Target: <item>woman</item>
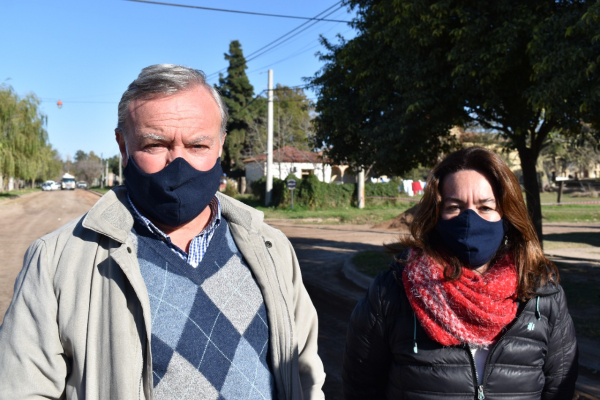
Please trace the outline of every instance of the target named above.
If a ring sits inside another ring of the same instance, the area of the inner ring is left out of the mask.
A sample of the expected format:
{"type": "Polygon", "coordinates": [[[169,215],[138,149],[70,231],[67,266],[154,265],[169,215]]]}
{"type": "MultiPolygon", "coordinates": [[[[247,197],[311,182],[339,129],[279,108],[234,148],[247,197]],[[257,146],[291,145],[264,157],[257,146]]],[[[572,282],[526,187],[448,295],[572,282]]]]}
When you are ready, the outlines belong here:
{"type": "Polygon", "coordinates": [[[450,154],[430,174],[421,203],[412,223],[410,237],[403,237],[396,248],[408,249],[398,256],[389,271],[383,272],[374,280],[366,296],[355,308],[349,326],[343,366],[344,396],[349,399],[572,399],[577,375],[577,348],[573,324],[568,312],[564,292],[558,284],[558,270],[544,255],[527,211],[518,181],[498,155],[483,148],[473,147],[450,154]]]}

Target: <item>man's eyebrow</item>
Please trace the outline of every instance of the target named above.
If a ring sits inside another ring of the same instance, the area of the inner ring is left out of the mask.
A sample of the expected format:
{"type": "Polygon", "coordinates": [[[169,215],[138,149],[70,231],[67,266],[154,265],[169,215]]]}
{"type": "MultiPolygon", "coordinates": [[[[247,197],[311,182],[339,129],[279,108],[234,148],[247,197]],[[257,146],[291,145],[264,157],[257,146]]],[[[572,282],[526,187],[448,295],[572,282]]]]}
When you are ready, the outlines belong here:
{"type": "Polygon", "coordinates": [[[147,139],[161,141],[167,141],[168,139],[166,137],[162,136],[152,133],[148,133],[140,136],[141,139],[147,139]]]}
{"type": "Polygon", "coordinates": [[[199,136],[186,143],[189,145],[193,145],[198,143],[207,142],[213,142],[214,140],[214,138],[208,135],[202,135],[204,136],[199,136]]]}

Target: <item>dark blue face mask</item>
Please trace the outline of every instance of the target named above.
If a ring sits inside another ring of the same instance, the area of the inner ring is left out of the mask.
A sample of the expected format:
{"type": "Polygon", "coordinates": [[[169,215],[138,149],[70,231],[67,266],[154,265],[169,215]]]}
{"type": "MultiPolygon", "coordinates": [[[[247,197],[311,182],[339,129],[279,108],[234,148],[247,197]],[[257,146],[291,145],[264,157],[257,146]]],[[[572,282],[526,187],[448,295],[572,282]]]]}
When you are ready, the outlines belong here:
{"type": "Polygon", "coordinates": [[[454,218],[447,220],[439,219],[435,228],[439,234],[444,244],[447,251],[458,258],[462,263],[473,268],[479,267],[489,262],[493,257],[500,246],[505,233],[505,224],[502,219],[496,222],[491,222],[482,218],[473,210],[467,209],[454,218]]]}
{"type": "Polygon", "coordinates": [[[220,158],[218,158],[214,166],[208,171],[200,171],[191,166],[184,158],[177,158],[163,169],[155,173],[149,174],[144,172],[138,167],[130,155],[126,168],[124,169],[125,185],[132,201],[149,219],[171,227],[178,227],[196,218],[209,204],[219,187],[222,172],[220,158]]]}

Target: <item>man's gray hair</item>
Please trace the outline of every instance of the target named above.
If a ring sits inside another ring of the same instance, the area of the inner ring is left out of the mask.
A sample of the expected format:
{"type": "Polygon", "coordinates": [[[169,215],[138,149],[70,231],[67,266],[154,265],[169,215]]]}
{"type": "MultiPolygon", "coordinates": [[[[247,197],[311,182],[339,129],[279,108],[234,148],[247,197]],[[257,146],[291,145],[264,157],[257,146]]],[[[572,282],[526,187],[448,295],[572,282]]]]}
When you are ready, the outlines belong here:
{"type": "Polygon", "coordinates": [[[143,69],[138,76],[129,86],[122,96],[118,106],[118,121],[117,130],[124,134],[126,133],[125,127],[129,111],[129,105],[133,100],[150,97],[153,95],[161,94],[168,95],[191,88],[195,86],[201,86],[207,89],[217,103],[220,113],[221,120],[220,131],[221,137],[225,132],[228,119],[228,111],[218,91],[212,86],[206,82],[206,76],[202,71],[183,66],[171,64],[158,64],[149,66],[143,69]]]}

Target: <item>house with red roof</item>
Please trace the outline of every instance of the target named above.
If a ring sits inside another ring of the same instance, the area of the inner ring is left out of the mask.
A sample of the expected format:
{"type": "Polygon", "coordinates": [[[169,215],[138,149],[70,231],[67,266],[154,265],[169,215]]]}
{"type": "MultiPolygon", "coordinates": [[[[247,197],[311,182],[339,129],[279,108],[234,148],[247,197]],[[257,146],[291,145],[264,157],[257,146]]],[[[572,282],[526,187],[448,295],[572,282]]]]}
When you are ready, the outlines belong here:
{"type": "MultiPolygon", "coordinates": [[[[285,146],[273,151],[273,175],[275,178],[284,179],[290,174],[294,174],[297,178],[301,179],[309,175],[315,175],[321,182],[331,183],[332,179],[332,166],[328,164],[321,152],[317,153],[303,150],[290,146],[285,146]]],[[[244,159],[246,180],[248,185],[266,175],[267,154],[261,154],[254,157],[244,159]]]]}

